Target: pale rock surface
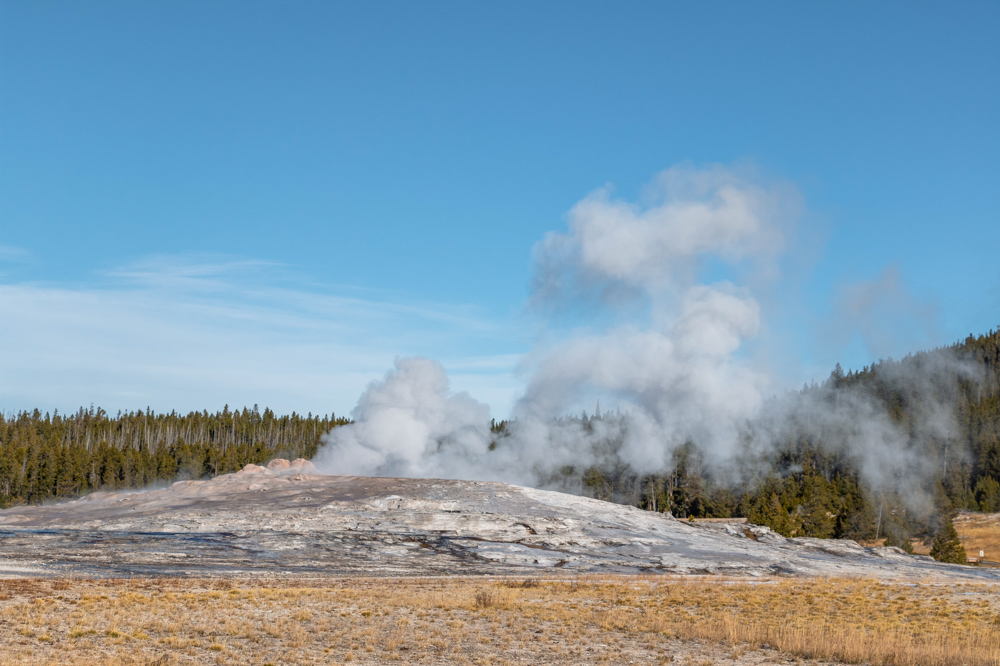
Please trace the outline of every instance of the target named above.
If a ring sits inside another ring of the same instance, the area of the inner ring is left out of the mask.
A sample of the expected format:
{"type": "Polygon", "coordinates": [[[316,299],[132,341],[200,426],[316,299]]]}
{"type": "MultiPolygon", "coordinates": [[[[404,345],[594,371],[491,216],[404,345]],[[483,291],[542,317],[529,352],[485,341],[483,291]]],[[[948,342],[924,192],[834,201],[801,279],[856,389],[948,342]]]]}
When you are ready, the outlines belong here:
{"type": "Polygon", "coordinates": [[[164,489],[135,492],[95,493],[71,502],[0,510],[0,574],[161,575],[258,573],[284,575],[436,575],[449,574],[556,575],[577,572],[633,572],[757,576],[782,574],[871,576],[900,579],[954,578],[1000,580],[995,570],[941,564],[891,548],[865,548],[850,540],[785,539],[767,528],[743,524],[689,523],[666,515],[582,497],[491,482],[334,476],[319,475],[308,460],[274,460],[265,467],[250,464],[239,472],[207,480],[177,482],[164,489]]]}

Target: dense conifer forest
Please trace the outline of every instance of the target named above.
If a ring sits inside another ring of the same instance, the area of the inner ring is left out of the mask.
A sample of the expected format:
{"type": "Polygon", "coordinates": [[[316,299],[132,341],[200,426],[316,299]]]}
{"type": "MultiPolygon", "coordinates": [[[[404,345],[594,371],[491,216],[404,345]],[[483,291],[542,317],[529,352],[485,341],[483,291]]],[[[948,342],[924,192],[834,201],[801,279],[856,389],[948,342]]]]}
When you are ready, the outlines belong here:
{"type": "Polygon", "coordinates": [[[310,458],[315,454],[322,434],[349,420],[333,416],[293,415],[279,417],[267,408],[262,413],[255,407],[231,412],[228,406],[218,413],[155,414],[148,410],[110,415],[100,408],[81,409],[72,415],[24,412],[6,417],[0,415],[0,507],[76,497],[93,491],[137,488],[182,479],[198,479],[239,470],[248,463],[263,463],[275,457],[310,458]]]}
{"type": "MultiPolygon", "coordinates": [[[[933,462],[934,472],[920,480],[920,492],[931,504],[915,510],[913,501],[905,501],[906,487],[870,487],[860,475],[856,459],[810,430],[794,436],[757,463],[761,471],[734,484],[731,479],[714,478],[695,442],[676,450],[670,474],[639,475],[624,467],[611,465],[569,471],[590,495],[658,511],[669,511],[679,518],[743,516],[787,536],[841,537],[868,540],[884,537],[888,543],[907,547],[910,536],[930,538],[942,529],[948,515],[957,510],[1000,512],[1000,330],[944,348],[910,355],[900,360],[883,360],[861,370],[844,373],[838,365],[825,382],[804,387],[797,395],[822,402],[853,391],[884,412],[901,432],[909,433],[906,448],[933,462]],[[947,409],[950,431],[929,434],[920,424],[927,411],[947,409]]],[[[26,412],[0,417],[0,507],[73,498],[93,491],[139,488],[180,479],[198,479],[235,471],[249,463],[263,463],[275,457],[313,457],[325,432],[351,421],[342,417],[305,415],[277,416],[256,406],[236,411],[155,414],[148,410],[110,415],[98,408],[82,409],[71,415],[26,412]]],[[[508,423],[493,423],[493,430],[501,440],[508,423]]],[[[598,417],[572,417],[585,426],[598,417]]]]}

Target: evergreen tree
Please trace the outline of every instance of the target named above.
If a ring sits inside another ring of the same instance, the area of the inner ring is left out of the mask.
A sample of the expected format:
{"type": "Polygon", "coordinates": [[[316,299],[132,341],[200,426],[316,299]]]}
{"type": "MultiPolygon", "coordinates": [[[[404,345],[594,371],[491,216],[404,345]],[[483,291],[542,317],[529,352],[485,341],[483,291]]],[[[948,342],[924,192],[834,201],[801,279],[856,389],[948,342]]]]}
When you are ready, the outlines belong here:
{"type": "Polygon", "coordinates": [[[936,535],[930,554],[935,560],[943,562],[961,564],[967,563],[966,553],[950,517],[946,517],[936,535]]]}
{"type": "Polygon", "coordinates": [[[38,410],[7,416],[0,414],[0,507],[72,498],[94,491],[144,487],[154,481],[169,481],[179,478],[198,478],[237,471],[248,463],[264,463],[276,457],[309,458],[315,454],[322,436],[333,427],[349,423],[348,419],[326,416],[276,416],[271,409],[233,412],[227,406],[221,413],[155,414],[150,409],[120,414],[112,418],[101,408],[80,409],[75,415],[43,414],[38,410]]]}
{"type": "Polygon", "coordinates": [[[748,521],[755,524],[769,527],[777,533],[787,537],[792,536],[793,530],[792,523],[788,511],[782,504],[777,493],[772,493],[768,496],[760,496],[747,515],[748,521]]]}
{"type": "Polygon", "coordinates": [[[984,512],[1000,512],[1000,483],[990,476],[983,476],[978,481],[975,488],[975,497],[978,510],[984,512]]]}

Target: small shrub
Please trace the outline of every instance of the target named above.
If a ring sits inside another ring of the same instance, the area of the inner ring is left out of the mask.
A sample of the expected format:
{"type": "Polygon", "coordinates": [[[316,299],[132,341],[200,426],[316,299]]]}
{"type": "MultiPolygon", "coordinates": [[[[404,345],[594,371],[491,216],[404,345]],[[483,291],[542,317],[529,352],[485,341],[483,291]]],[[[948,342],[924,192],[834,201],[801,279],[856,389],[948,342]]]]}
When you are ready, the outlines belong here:
{"type": "Polygon", "coordinates": [[[540,587],[540,580],[537,578],[526,578],[519,581],[506,581],[502,584],[506,587],[518,589],[530,589],[540,587]]]}
{"type": "Polygon", "coordinates": [[[509,594],[502,590],[495,588],[485,588],[476,592],[475,597],[475,608],[479,609],[498,608],[506,608],[510,606],[510,598],[509,594]]]}

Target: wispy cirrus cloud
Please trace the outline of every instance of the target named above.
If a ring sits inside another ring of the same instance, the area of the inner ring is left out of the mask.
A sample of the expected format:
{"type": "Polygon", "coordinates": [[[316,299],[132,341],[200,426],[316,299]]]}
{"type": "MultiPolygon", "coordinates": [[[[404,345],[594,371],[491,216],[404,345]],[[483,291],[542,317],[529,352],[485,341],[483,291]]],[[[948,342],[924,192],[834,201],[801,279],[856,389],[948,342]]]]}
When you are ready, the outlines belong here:
{"type": "Polygon", "coordinates": [[[259,403],[281,411],[348,411],[367,384],[400,354],[432,355],[454,360],[457,388],[491,388],[496,410],[505,410],[516,392],[512,372],[519,344],[506,327],[470,306],[407,301],[398,296],[302,283],[286,267],[266,262],[215,256],[152,257],[104,273],[96,283],[81,284],[0,283],[0,306],[6,323],[0,330],[0,407],[6,411],[35,407],[69,409],[91,402],[112,410],[144,408],[190,410],[259,403]],[[512,352],[496,355],[497,348],[512,352]]]}
{"type": "Polygon", "coordinates": [[[26,249],[14,246],[0,244],[0,262],[7,263],[24,263],[32,260],[32,254],[26,249]]]}

